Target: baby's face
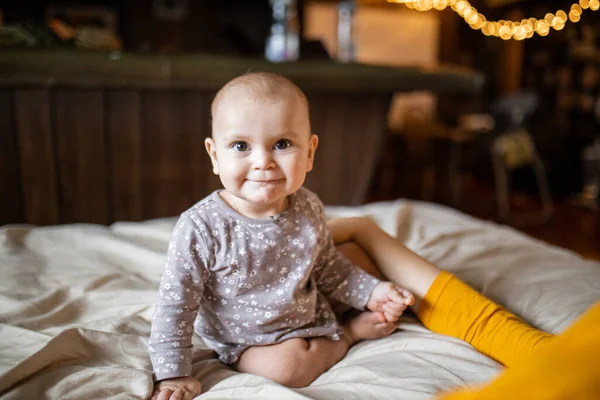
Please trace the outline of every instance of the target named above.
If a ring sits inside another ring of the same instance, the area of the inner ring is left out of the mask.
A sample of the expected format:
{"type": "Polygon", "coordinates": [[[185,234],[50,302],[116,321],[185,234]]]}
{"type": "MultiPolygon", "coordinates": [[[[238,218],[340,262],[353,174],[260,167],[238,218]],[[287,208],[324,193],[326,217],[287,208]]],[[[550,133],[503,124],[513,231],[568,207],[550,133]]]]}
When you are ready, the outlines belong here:
{"type": "Polygon", "coordinates": [[[213,170],[219,177],[226,190],[235,198],[237,208],[241,211],[245,207],[254,211],[278,209],[284,205],[288,195],[298,190],[304,182],[307,172],[312,169],[313,157],[318,142],[316,135],[311,135],[307,112],[300,112],[302,105],[300,101],[294,98],[287,100],[253,99],[244,94],[238,96],[230,96],[220,102],[213,119],[213,137],[206,140],[206,145],[213,164],[213,170]]]}

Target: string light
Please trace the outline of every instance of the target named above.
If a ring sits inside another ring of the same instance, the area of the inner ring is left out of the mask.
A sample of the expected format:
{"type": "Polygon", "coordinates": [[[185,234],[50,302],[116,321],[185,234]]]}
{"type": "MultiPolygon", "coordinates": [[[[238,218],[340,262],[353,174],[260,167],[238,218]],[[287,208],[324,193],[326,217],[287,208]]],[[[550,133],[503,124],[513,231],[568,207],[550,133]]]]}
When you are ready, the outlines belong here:
{"type": "Polygon", "coordinates": [[[531,38],[536,34],[540,36],[547,36],[552,30],[561,31],[569,21],[575,23],[579,21],[584,10],[589,9],[593,11],[600,9],[600,0],[581,0],[571,6],[568,13],[563,10],[559,10],[554,13],[548,13],[541,19],[532,18],[524,19],[519,22],[507,21],[490,21],[466,0],[386,0],[392,3],[403,3],[407,7],[418,11],[441,10],[450,7],[468,23],[472,29],[479,30],[486,36],[494,36],[506,40],[512,39],[521,40],[531,38]]]}

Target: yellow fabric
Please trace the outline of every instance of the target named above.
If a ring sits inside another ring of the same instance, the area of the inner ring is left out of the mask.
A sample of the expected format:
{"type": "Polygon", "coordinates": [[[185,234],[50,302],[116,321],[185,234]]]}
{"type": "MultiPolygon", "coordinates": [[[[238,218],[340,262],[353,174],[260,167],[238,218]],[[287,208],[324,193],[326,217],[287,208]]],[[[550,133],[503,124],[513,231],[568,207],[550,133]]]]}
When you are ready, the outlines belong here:
{"type": "Polygon", "coordinates": [[[449,273],[443,271],[436,279],[427,293],[418,312],[419,318],[426,327],[434,332],[455,337],[466,341],[482,353],[508,367],[519,365],[534,355],[552,339],[554,335],[534,329],[506,310],[488,299],[449,273]]]}
{"type": "Polygon", "coordinates": [[[520,365],[507,370],[489,385],[480,390],[460,391],[441,397],[442,400],[494,400],[517,399],[540,400],[583,400],[600,399],[600,302],[598,302],[571,327],[547,345],[533,358],[520,365]]]}

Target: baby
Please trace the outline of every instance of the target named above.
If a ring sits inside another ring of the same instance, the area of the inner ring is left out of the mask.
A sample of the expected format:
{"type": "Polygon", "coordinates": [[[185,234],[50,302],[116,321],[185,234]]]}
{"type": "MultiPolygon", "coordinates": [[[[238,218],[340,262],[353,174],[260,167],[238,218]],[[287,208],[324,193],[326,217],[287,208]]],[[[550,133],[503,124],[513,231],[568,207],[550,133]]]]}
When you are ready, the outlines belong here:
{"type": "Polygon", "coordinates": [[[306,386],[340,360],[354,343],[364,339],[375,339],[391,334],[400,315],[414,300],[413,295],[389,282],[382,282],[351,263],[335,246],[326,225],[323,205],[316,195],[302,187],[307,174],[312,168],[319,137],[311,133],[307,100],[301,90],[285,77],[269,73],[251,73],[233,79],[218,92],[212,104],[212,137],[205,140],[215,174],[219,176],[224,188],[214,192],[181,215],[172,234],[165,268],[155,305],[149,347],[156,382],[153,399],[190,399],[201,393],[201,384],[191,376],[192,336],[196,332],[221,360],[239,371],[263,376],[290,387],[306,386]],[[330,304],[331,299],[363,311],[342,324],[338,320],[330,304]]]}

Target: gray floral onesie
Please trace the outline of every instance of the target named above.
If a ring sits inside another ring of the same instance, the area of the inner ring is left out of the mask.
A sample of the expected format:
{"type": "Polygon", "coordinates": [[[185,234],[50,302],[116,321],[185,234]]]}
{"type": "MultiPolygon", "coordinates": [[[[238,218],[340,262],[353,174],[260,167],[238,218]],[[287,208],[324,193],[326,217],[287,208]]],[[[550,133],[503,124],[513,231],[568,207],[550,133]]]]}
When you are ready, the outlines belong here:
{"type": "Polygon", "coordinates": [[[170,241],[166,264],[155,304],[149,346],[155,381],[191,374],[192,335],[196,332],[208,346],[217,352],[221,361],[230,364],[235,362],[243,351],[251,346],[274,344],[295,337],[326,337],[336,340],[340,339],[341,330],[327,298],[338,300],[359,310],[363,310],[373,289],[380,281],[355,266],[336,249],[327,228],[323,205],[314,193],[303,188],[290,196],[289,206],[284,212],[269,219],[261,220],[247,218],[230,208],[216,191],[182,214],[175,227],[170,241]]]}

